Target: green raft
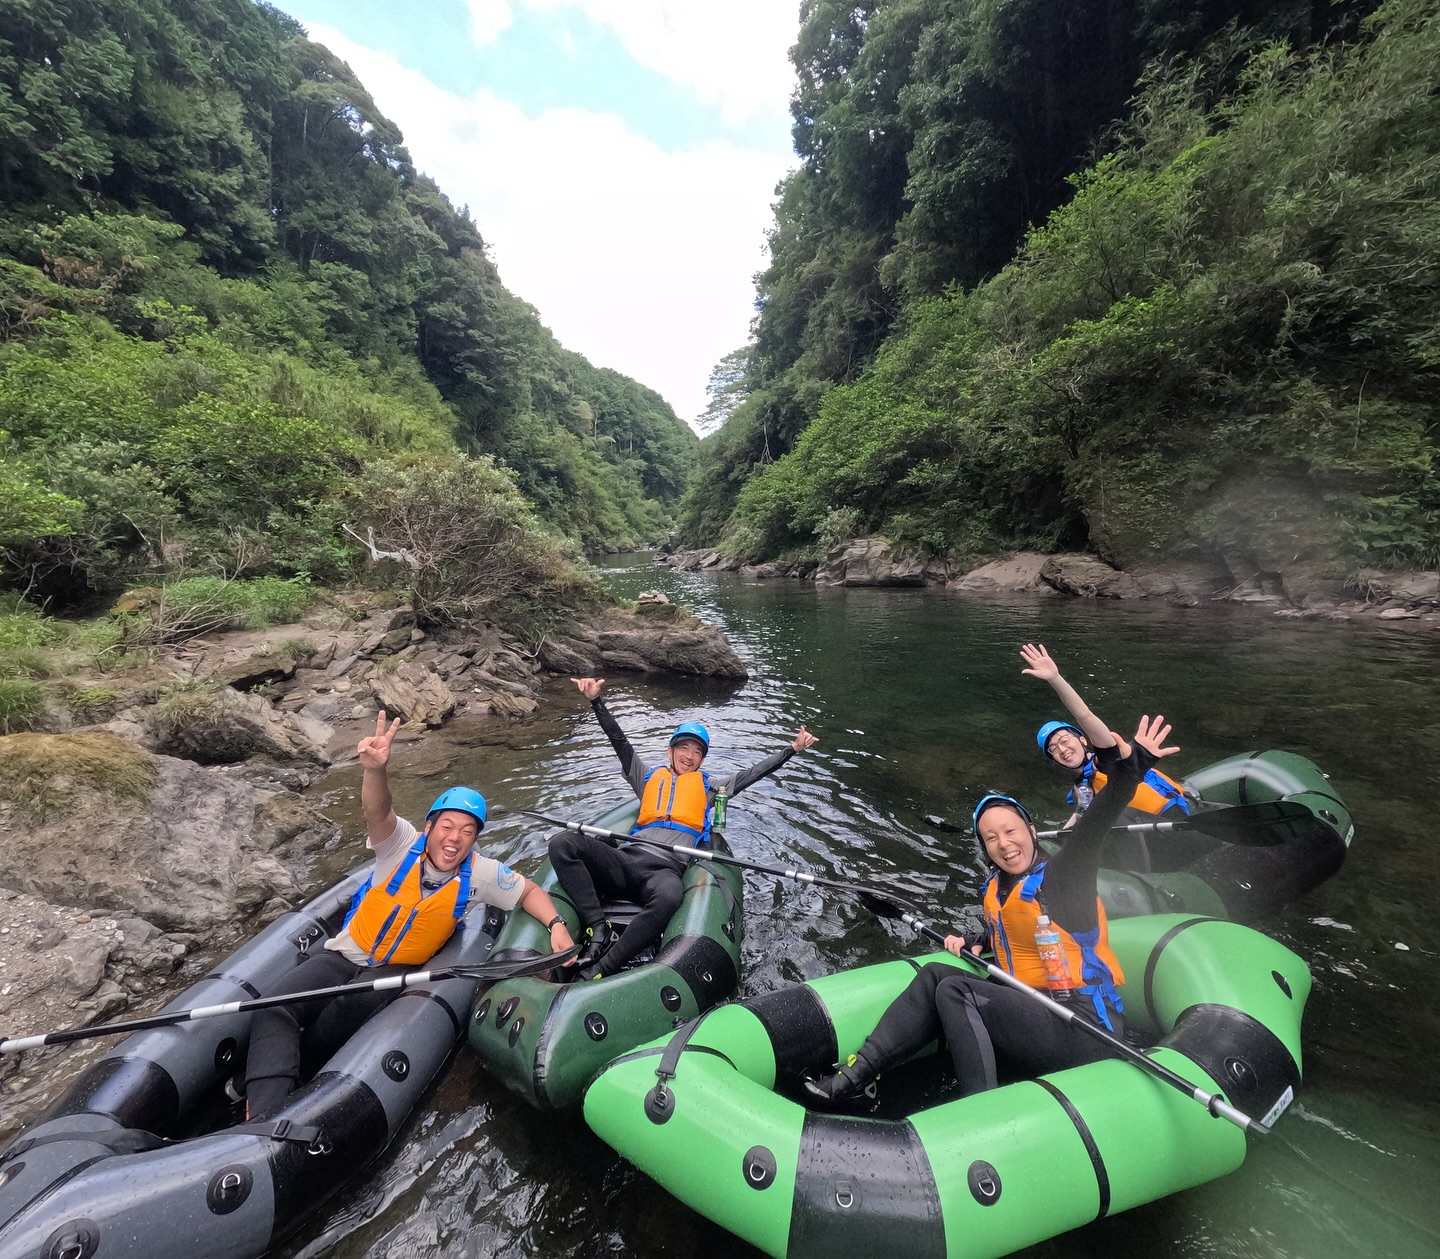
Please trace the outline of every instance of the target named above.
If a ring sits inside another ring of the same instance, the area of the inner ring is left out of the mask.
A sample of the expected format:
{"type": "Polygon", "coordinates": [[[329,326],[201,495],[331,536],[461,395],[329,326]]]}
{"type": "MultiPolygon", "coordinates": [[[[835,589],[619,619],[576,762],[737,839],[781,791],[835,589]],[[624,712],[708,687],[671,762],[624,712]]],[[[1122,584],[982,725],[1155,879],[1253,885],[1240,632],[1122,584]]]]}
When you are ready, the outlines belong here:
{"type": "MultiPolygon", "coordinates": [[[[469,1025],[469,1042],[489,1072],[541,1110],[578,1105],[586,1085],[608,1061],[704,1012],[735,990],[739,979],[743,886],[738,869],[702,861],[693,863],[684,875],[684,899],[666,928],[654,958],[611,977],[584,982],[552,982],[538,976],[504,980],[480,991],[469,1025]]],[[[544,955],[550,951],[547,930],[527,914],[512,914],[497,940],[491,961],[544,955]]],[[[551,895],[573,934],[579,933],[578,917],[547,860],[534,878],[551,895]]],[[[632,801],[597,818],[594,825],[625,832],[635,823],[639,805],[632,801]]],[[[605,905],[607,916],[619,927],[635,913],[636,905],[605,905]]],[[[729,853],[718,830],[711,835],[716,852],[729,853]]]]}
{"type": "MultiPolygon", "coordinates": [[[[853,1053],[924,961],[958,962],[944,954],[854,969],[718,1008],[694,1027],[618,1058],[589,1086],[584,1117],[598,1135],[679,1199],[770,1255],[978,1259],[1004,1255],[1103,1217],[1227,1174],[1242,1165],[1246,1141],[1240,1130],[1132,1064],[1110,1059],[945,1102],[892,1122],[807,1111],[798,1101],[800,1073],[853,1053]],[[675,1073],[661,1089],[657,1068],[663,1060],[675,1073]]],[[[1289,1105],[1300,1077],[1300,1023],[1311,980],[1304,962],[1280,944],[1239,923],[1166,914],[1112,922],[1110,939],[1128,978],[1122,991],[1130,1024],[1158,1041],[1150,1053],[1158,1062],[1269,1124],[1289,1105]]]]}

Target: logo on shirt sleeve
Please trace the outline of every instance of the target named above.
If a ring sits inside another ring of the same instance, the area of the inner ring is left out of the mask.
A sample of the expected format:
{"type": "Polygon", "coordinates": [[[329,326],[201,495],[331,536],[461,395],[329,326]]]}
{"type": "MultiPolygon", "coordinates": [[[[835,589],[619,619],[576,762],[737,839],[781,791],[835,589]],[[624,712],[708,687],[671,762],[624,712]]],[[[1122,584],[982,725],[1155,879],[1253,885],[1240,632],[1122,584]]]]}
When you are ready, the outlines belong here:
{"type": "Polygon", "coordinates": [[[519,876],[506,865],[497,863],[496,878],[496,884],[501,891],[509,891],[516,887],[519,881],[519,876]]]}

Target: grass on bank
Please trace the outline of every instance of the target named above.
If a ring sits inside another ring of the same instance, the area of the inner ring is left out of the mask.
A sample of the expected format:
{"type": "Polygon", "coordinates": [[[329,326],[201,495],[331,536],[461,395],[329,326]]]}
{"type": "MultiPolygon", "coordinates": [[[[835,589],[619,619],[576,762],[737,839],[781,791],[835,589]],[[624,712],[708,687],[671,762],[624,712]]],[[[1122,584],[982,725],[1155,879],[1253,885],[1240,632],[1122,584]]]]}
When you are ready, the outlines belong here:
{"type": "Polygon", "coordinates": [[[0,737],[0,798],[38,819],[62,811],[77,790],[89,789],[113,798],[146,801],[157,780],[157,768],[150,754],[115,735],[103,733],[52,734],[18,733],[0,737]]]}

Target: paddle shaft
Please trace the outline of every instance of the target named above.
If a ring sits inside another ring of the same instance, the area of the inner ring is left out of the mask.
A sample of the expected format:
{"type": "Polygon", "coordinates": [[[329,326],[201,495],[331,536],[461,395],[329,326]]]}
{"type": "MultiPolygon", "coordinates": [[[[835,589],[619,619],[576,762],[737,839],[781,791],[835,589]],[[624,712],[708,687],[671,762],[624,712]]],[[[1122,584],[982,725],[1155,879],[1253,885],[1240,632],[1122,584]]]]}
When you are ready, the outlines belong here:
{"type": "Polygon", "coordinates": [[[493,965],[455,966],[432,971],[408,972],[358,984],[350,984],[175,1011],[122,1022],[57,1031],[28,1037],[0,1040],[0,1055],[111,1035],[129,1033],[275,1007],[310,1003],[351,995],[405,989],[430,982],[454,978],[494,979],[511,977],[532,969],[544,970],[563,963],[579,948],[575,947],[543,958],[527,959],[517,964],[498,963],[493,965]]]}
{"type": "Polygon", "coordinates": [[[686,857],[692,857],[805,883],[849,891],[867,891],[842,882],[827,879],[807,872],[756,863],[694,846],[668,844],[661,841],[526,811],[551,824],[614,843],[621,842],[644,845],[686,857]]]}
{"type": "MultiPolygon", "coordinates": [[[[997,965],[972,954],[967,954],[961,959],[984,970],[989,976],[1036,1001],[1067,1022],[1106,1045],[1112,1051],[1202,1104],[1212,1115],[1224,1118],[1243,1130],[1266,1136],[1271,1130],[1262,1123],[1245,1114],[1217,1095],[1200,1088],[1046,994],[1030,986],[997,965]]],[[[923,935],[942,944],[947,937],[911,913],[901,915],[901,920],[917,928],[923,935]]]]}

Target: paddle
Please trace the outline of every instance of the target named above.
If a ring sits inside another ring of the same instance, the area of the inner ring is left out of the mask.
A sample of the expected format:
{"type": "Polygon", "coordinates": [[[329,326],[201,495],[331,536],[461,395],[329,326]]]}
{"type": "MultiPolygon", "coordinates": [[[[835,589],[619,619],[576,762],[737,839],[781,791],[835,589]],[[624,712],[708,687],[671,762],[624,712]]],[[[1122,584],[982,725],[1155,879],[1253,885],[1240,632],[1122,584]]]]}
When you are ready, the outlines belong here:
{"type": "MultiPolygon", "coordinates": [[[[1152,833],[1197,830],[1228,844],[1256,847],[1277,846],[1292,837],[1294,824],[1312,821],[1313,815],[1307,807],[1295,801],[1264,801],[1218,808],[1171,820],[1115,826],[1111,830],[1132,833],[1152,833]]],[[[934,814],[924,819],[939,830],[973,836],[972,829],[957,827],[934,814]]],[[[1064,828],[1037,832],[1037,838],[1056,838],[1066,835],[1064,828]]]]}
{"type": "MultiPolygon", "coordinates": [[[[827,887],[865,897],[877,894],[865,887],[825,878],[808,872],[756,863],[694,846],[677,845],[558,818],[530,810],[521,812],[563,829],[573,830],[602,840],[616,847],[621,842],[643,845],[686,856],[788,879],[801,883],[827,887]]],[[[914,907],[887,892],[890,901],[913,911],[914,907]]]]}
{"type": "Polygon", "coordinates": [[[408,988],[429,982],[455,978],[484,980],[510,978],[539,973],[561,965],[579,950],[578,944],[566,950],[542,957],[513,962],[497,962],[447,967],[439,970],[404,973],[358,984],[349,984],[170,1012],[127,1021],[58,1031],[28,1037],[0,1040],[0,1055],[99,1037],[145,1030],[274,1007],[308,1003],[350,995],[408,988]]]}
{"type": "MultiPolygon", "coordinates": [[[[1115,1053],[1202,1104],[1212,1115],[1224,1118],[1241,1129],[1260,1135],[1269,1135],[1270,1128],[1234,1107],[1217,1095],[1200,1088],[1044,993],[1030,986],[993,963],[967,952],[960,959],[1037,1002],[1061,1018],[1104,1044],[1115,1053]]],[[[864,900],[867,908],[881,917],[897,919],[915,927],[925,936],[943,945],[946,937],[915,914],[894,903],[883,893],[869,891],[864,900]]]]}

